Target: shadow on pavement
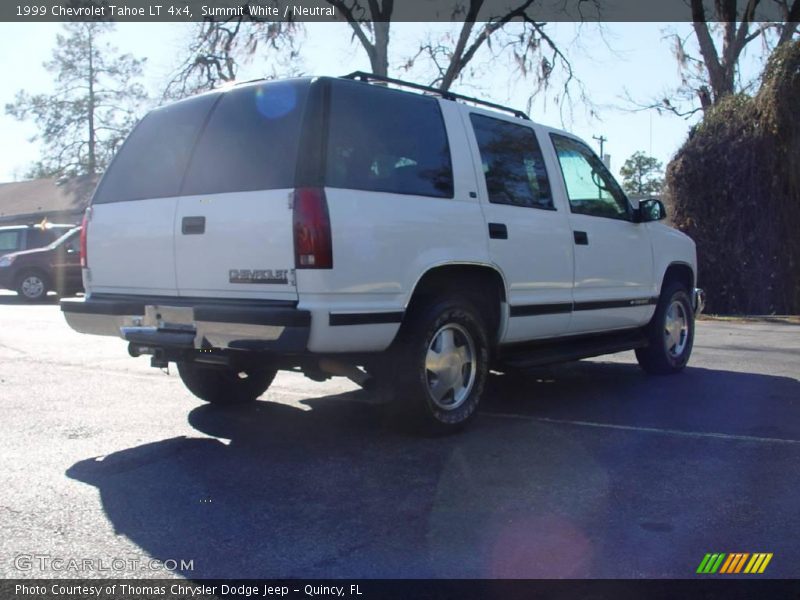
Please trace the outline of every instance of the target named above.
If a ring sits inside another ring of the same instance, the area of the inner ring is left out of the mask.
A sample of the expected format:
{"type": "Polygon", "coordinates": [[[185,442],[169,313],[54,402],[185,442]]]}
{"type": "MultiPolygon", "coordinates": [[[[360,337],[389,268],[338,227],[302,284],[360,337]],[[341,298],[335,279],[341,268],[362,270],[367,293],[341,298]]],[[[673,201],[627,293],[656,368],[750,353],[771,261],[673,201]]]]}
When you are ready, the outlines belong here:
{"type": "Polygon", "coordinates": [[[774,437],[800,440],[800,381],[789,377],[691,367],[674,376],[648,376],[634,363],[580,361],[524,373],[491,377],[484,412],[510,413],[541,418],[572,420],[707,433],[764,437],[774,437]]]}
{"type": "Polygon", "coordinates": [[[59,302],[59,296],[55,294],[50,294],[44,299],[34,302],[29,302],[25,300],[17,294],[0,294],[0,305],[38,306],[45,305],[57,305],[59,302]]]}
{"type": "Polygon", "coordinates": [[[781,413],[771,421],[763,420],[761,410],[800,397],[800,384],[785,378],[689,368],[682,378],[650,379],[627,364],[581,363],[521,376],[492,376],[485,413],[463,434],[434,440],[404,436],[385,426],[380,408],[363,402],[363,391],[305,401],[306,410],[263,400],[231,411],[203,405],[190,412],[189,423],[198,431],[216,438],[172,438],[77,462],[66,475],[98,488],[104,511],[116,530],[156,558],[194,560],[194,570],[181,573],[190,578],[229,577],[303,578],[324,577],[480,577],[497,578],[691,576],[703,553],[729,542],[745,550],[798,529],[786,520],[796,506],[795,495],[775,482],[797,480],[799,447],[690,437],[543,422],[541,418],[614,421],[622,424],[673,427],[712,426],[714,417],[696,408],[705,406],[729,421],[759,418],[782,432],[781,413]],[[770,466],[750,472],[747,461],[770,466]],[[758,519],[766,510],[775,517],[758,519]]]}

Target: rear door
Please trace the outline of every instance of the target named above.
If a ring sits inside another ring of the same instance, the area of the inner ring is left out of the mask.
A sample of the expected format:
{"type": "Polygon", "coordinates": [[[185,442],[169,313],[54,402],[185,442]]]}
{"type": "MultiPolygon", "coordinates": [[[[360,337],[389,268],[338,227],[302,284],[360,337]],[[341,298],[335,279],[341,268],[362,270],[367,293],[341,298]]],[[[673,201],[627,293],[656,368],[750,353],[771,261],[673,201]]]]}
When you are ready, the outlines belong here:
{"type": "Polygon", "coordinates": [[[290,200],[293,191],[304,113],[309,86],[307,79],[252,84],[235,88],[225,93],[215,108],[198,142],[185,178],[174,224],[175,270],[178,295],[196,297],[206,296],[238,298],[297,299],[294,271],[293,215],[290,200]]]}
{"type": "Polygon", "coordinates": [[[466,126],[473,134],[473,151],[482,176],[478,187],[488,230],[487,234],[491,258],[503,271],[508,287],[509,319],[503,342],[513,342],[563,335],[568,329],[572,306],[573,258],[570,227],[563,204],[555,201],[543,156],[532,123],[516,119],[508,119],[485,115],[469,110],[466,126]]]}
{"type": "Polygon", "coordinates": [[[177,292],[174,252],[174,235],[176,214],[182,181],[196,140],[219,94],[207,94],[179,102],[151,112],[139,123],[121,149],[105,175],[93,199],[87,233],[87,261],[86,280],[91,291],[97,293],[108,293],[175,296],[177,292]]]}
{"type": "Polygon", "coordinates": [[[82,285],[81,278],[80,247],[80,229],[76,229],[65,235],[56,246],[53,253],[53,274],[58,289],[68,291],[77,291],[81,289],[82,285]]]}

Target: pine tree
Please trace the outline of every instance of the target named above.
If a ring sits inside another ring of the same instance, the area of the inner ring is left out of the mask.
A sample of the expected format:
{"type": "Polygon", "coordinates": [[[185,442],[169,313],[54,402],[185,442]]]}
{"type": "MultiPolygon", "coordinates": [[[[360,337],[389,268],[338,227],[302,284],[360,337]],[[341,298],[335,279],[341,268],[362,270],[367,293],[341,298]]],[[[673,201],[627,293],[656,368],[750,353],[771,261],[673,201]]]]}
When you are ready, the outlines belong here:
{"type": "Polygon", "coordinates": [[[143,86],[139,83],[145,59],[138,59],[129,54],[119,54],[118,50],[101,40],[102,36],[113,31],[114,24],[99,22],[76,22],[65,24],[63,33],[58,35],[52,59],[43,65],[52,74],[55,87],[51,93],[33,95],[23,90],[18,92],[14,102],[6,105],[6,113],[20,120],[32,120],[40,131],[30,140],[42,143],[42,158],[27,172],[30,177],[94,175],[102,172],[136,121],[136,113],[146,98],[143,86]]]}
{"type": "Polygon", "coordinates": [[[621,168],[620,173],[623,178],[623,187],[626,192],[639,195],[643,195],[652,194],[660,192],[663,185],[662,168],[662,163],[655,158],[647,155],[641,151],[637,151],[629,158],[625,162],[621,168]]]}

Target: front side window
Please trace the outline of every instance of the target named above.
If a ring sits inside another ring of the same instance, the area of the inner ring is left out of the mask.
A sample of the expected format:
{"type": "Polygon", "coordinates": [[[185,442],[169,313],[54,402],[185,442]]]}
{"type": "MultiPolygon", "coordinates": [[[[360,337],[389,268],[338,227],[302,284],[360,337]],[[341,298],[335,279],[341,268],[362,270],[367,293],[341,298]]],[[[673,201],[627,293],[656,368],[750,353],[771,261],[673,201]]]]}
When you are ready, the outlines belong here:
{"type": "Polygon", "coordinates": [[[12,252],[18,250],[20,245],[20,230],[15,230],[11,231],[0,232],[0,253],[12,252]]]}
{"type": "Polygon", "coordinates": [[[453,197],[453,176],[447,135],[438,102],[433,98],[355,83],[338,82],[332,86],[330,103],[329,134],[326,163],[326,185],[331,187],[438,197],[453,197]]]}
{"type": "Polygon", "coordinates": [[[586,146],[576,140],[551,133],[552,139],[558,158],[567,191],[571,212],[578,214],[627,220],[629,216],[628,200],[601,160],[586,146]]]}
{"type": "Polygon", "coordinates": [[[478,145],[490,203],[536,208],[554,209],[553,202],[543,158],[533,130],[528,127],[472,113],[470,116],[478,145]]]}

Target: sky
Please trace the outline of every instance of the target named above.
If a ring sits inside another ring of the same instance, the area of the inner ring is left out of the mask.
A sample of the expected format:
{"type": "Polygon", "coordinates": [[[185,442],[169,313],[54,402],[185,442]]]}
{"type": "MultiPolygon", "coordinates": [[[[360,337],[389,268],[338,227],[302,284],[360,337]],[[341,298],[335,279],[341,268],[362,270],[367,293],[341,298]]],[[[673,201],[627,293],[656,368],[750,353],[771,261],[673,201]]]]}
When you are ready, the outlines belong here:
{"type": "MultiPolygon", "coordinates": [[[[571,131],[600,151],[594,136],[606,137],[604,153],[610,155],[612,171],[617,174],[625,159],[637,151],[643,151],[666,164],[685,139],[690,126],[696,121],[649,111],[634,112],[626,95],[646,103],[679,83],[678,68],[666,36],[672,32],[689,35],[688,23],[605,23],[602,32],[594,26],[581,26],[571,23],[552,23],[549,30],[561,46],[568,49],[576,76],[582,81],[597,113],[591,116],[576,96],[571,111],[564,111],[554,100],[556,89],[545,90],[537,95],[529,114],[534,121],[571,131]]],[[[20,89],[34,94],[53,91],[52,76],[41,64],[50,58],[61,23],[0,23],[0,56],[5,56],[4,80],[0,88],[0,108],[12,101],[20,89]]],[[[159,97],[184,50],[186,42],[196,23],[120,23],[107,39],[121,51],[147,58],[143,83],[153,97],[159,97]]],[[[352,38],[345,24],[307,24],[307,33],[296,68],[309,75],[342,75],[355,70],[369,71],[369,63],[363,50],[352,38]]],[[[524,110],[534,84],[522,78],[509,62],[501,60],[479,65],[481,74],[458,85],[453,90],[524,110]]],[[[28,166],[37,160],[40,150],[38,144],[29,140],[37,131],[32,123],[21,123],[2,112],[0,116],[0,182],[19,180],[28,166]]],[[[395,68],[413,53],[420,39],[442,33],[449,26],[439,23],[394,23],[389,61],[395,68]]],[[[239,71],[240,81],[256,78],[269,72],[266,59],[256,59],[239,71]]],[[[408,77],[395,69],[392,76],[408,77]]]]}

